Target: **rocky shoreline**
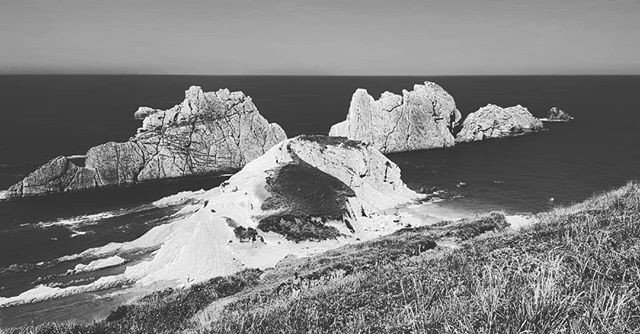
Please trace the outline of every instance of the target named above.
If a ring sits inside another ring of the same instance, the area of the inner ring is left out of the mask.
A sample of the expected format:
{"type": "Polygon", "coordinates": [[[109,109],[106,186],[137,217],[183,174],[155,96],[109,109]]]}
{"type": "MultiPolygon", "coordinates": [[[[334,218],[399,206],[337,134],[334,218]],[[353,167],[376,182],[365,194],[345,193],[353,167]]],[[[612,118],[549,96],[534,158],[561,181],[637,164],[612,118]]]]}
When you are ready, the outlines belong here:
{"type": "Polygon", "coordinates": [[[84,156],[84,166],[79,166],[68,157],[60,156],[53,159],[8,189],[4,197],[15,198],[85,190],[99,188],[123,187],[154,180],[172,179],[190,176],[225,173],[242,168],[245,164],[261,155],[274,145],[286,139],[286,134],[279,125],[269,122],[260,115],[251,98],[240,92],[231,92],[225,89],[206,93],[199,87],[193,86],[185,92],[185,100],[167,111],[142,107],[135,113],[135,117],[142,120],[142,126],[134,137],[123,143],[110,142],[90,148],[84,156]]]}

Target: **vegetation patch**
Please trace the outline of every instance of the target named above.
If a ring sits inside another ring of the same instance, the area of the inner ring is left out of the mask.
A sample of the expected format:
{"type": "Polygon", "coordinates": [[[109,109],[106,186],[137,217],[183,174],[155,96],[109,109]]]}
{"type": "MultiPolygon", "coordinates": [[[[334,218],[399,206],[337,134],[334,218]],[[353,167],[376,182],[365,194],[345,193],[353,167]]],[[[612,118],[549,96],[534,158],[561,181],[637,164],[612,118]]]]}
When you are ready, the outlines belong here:
{"type": "Polygon", "coordinates": [[[247,228],[240,226],[238,226],[234,228],[234,233],[237,238],[242,242],[247,242],[251,241],[254,242],[258,240],[263,241],[263,239],[254,228],[251,227],[247,228]]]}
{"type": "Polygon", "coordinates": [[[361,148],[365,146],[363,142],[355,140],[351,140],[345,137],[339,137],[319,135],[301,135],[296,138],[303,140],[316,143],[326,148],[328,146],[341,146],[349,148],[361,148]]]}
{"type": "Polygon", "coordinates": [[[323,224],[324,217],[302,216],[296,216],[292,214],[279,214],[269,216],[260,220],[258,226],[259,229],[266,232],[274,232],[283,235],[286,239],[298,242],[308,240],[321,240],[334,239],[341,235],[339,231],[334,227],[323,224]]]}
{"type": "Polygon", "coordinates": [[[325,225],[326,219],[342,221],[347,212],[346,208],[348,197],[356,196],[353,190],[336,178],[313,167],[302,161],[298,161],[283,166],[273,171],[266,181],[266,190],[273,195],[264,201],[261,208],[266,211],[274,210],[279,212],[259,220],[258,228],[263,231],[270,231],[282,234],[288,239],[296,241],[309,240],[323,240],[337,237],[341,235],[335,227],[325,225]]]}

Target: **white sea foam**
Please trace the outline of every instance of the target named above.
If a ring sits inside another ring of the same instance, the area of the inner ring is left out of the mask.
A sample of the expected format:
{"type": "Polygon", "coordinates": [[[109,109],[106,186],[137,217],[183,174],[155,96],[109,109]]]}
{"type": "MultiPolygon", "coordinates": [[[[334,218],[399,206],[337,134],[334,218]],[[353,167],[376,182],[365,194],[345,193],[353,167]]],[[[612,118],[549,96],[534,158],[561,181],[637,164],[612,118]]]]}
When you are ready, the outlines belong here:
{"type": "Polygon", "coordinates": [[[107,268],[124,264],[126,260],[118,256],[112,256],[107,258],[95,260],[87,264],[76,264],[75,268],[67,270],[67,274],[74,274],[94,271],[107,268]]]}
{"type": "Polygon", "coordinates": [[[118,216],[123,215],[129,212],[128,210],[119,210],[115,211],[110,211],[87,215],[82,215],[70,218],[61,219],[53,221],[40,222],[36,225],[42,228],[47,228],[55,226],[62,226],[75,227],[87,225],[92,225],[98,223],[102,220],[118,216]]]}
{"type": "Polygon", "coordinates": [[[206,191],[201,189],[196,191],[186,191],[180,192],[176,194],[165,197],[152,203],[154,206],[162,208],[163,207],[168,207],[172,206],[183,205],[195,200],[197,201],[202,200],[202,196],[206,191]]]}
{"type": "Polygon", "coordinates": [[[17,296],[9,297],[0,297],[0,308],[5,307],[33,303],[40,302],[46,300],[74,295],[76,294],[104,290],[110,288],[117,287],[129,283],[120,276],[105,276],[90,284],[78,286],[74,286],[63,288],[40,285],[34,288],[24,292],[17,296]]]}
{"type": "Polygon", "coordinates": [[[540,118],[541,121],[546,122],[570,122],[567,120],[550,119],[547,118],[540,118]]]}

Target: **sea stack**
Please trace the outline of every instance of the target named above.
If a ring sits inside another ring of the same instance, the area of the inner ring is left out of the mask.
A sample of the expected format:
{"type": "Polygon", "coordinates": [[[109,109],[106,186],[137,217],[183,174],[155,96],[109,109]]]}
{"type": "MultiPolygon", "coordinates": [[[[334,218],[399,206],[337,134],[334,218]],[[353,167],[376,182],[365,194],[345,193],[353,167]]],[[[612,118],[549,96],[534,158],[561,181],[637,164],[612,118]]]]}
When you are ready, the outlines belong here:
{"type": "Polygon", "coordinates": [[[441,87],[433,82],[426,82],[422,84],[416,84],[411,92],[404,89],[401,96],[390,92],[384,92],[377,101],[364,89],[357,89],[352,97],[346,120],[331,126],[329,136],[340,136],[369,143],[384,153],[418,150],[453,146],[455,142],[451,131],[461,119],[461,115],[452,96],[441,87]]]}
{"type": "Polygon", "coordinates": [[[504,108],[493,104],[489,104],[477,111],[468,115],[464,121],[461,130],[456,137],[456,143],[470,142],[493,138],[499,138],[515,136],[537,131],[544,129],[542,121],[531,114],[528,109],[520,105],[504,108]]]}
{"type": "Polygon", "coordinates": [[[575,118],[563,110],[557,107],[552,107],[548,112],[547,117],[540,120],[543,120],[541,121],[558,122],[566,122],[570,121],[574,119],[575,118]]]}
{"type": "Polygon", "coordinates": [[[135,114],[135,118],[142,120],[142,125],[137,134],[126,142],[110,142],[93,147],[87,151],[84,166],[78,166],[65,156],[55,157],[6,191],[5,197],[12,198],[111,187],[127,186],[147,181],[220,173],[239,169],[286,138],[285,132],[279,125],[269,122],[260,115],[251,98],[242,93],[222,89],[215,92],[204,92],[200,87],[192,86],[185,93],[185,100],[167,111],[142,106],[135,114]]]}

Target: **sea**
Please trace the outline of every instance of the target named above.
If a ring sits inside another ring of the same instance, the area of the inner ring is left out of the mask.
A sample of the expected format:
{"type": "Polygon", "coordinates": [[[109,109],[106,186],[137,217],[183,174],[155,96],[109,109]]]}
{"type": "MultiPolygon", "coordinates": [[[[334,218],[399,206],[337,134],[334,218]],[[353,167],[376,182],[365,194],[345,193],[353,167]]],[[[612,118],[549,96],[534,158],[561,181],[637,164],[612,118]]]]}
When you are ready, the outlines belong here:
{"type": "MultiPolygon", "coordinates": [[[[21,75],[0,77],[0,189],[6,189],[45,162],[59,155],[84,154],[88,148],[104,142],[129,140],[141,123],[132,117],[139,106],[167,109],[181,102],[188,87],[196,84],[208,92],[223,88],[239,90],[252,97],[261,114],[271,122],[279,123],[290,137],[302,134],[327,134],[331,125],[345,119],[352,93],[358,88],[366,88],[376,99],[384,90],[400,94],[403,89],[411,90],[414,84],[433,81],[445,88],[455,99],[458,109],[465,115],[490,103],[502,106],[523,105],[536,116],[543,117],[554,105],[576,117],[569,123],[546,123],[548,130],[530,135],[465,144],[450,148],[388,154],[389,158],[401,167],[403,181],[412,189],[423,191],[441,190],[441,208],[475,214],[495,210],[513,214],[530,212],[535,213],[574,203],[640,178],[640,109],[637,98],[640,91],[640,76],[271,76],[169,76],[21,75]]],[[[59,263],[55,259],[114,242],[133,240],[155,226],[165,223],[188,203],[157,206],[152,202],[179,192],[213,188],[229,177],[221,175],[117,190],[0,202],[0,297],[11,297],[41,284],[65,286],[90,282],[99,276],[121,273],[124,267],[114,267],[88,274],[82,282],[66,282],[64,273],[75,265],[74,261],[59,263]]],[[[19,307],[0,309],[0,327],[67,319],[69,309],[52,305],[39,307],[19,307]]],[[[85,321],[96,317],[95,312],[86,311],[85,321]]]]}

